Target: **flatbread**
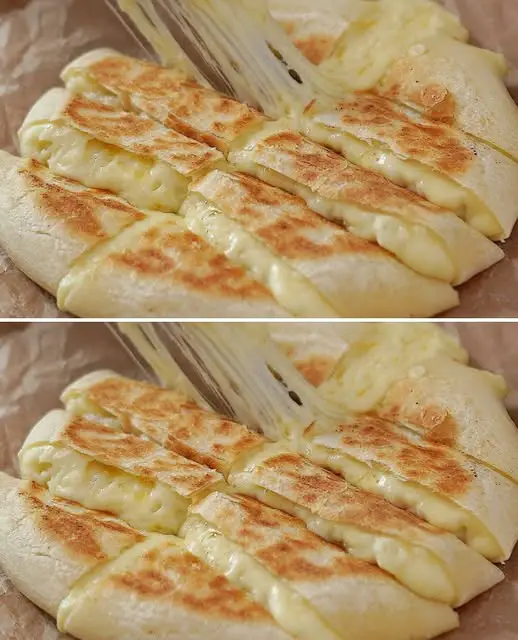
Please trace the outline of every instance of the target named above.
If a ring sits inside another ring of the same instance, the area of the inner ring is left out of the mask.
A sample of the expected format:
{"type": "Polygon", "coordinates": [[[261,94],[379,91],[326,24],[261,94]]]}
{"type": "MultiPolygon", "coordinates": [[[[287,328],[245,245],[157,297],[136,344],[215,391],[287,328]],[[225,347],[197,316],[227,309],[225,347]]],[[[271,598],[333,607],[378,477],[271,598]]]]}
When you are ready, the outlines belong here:
{"type": "Polygon", "coordinates": [[[394,420],[419,433],[428,441],[455,448],[518,482],[518,429],[510,417],[503,402],[506,392],[505,382],[501,376],[469,367],[445,358],[439,357],[423,363],[389,389],[379,406],[382,415],[394,420]]]}
{"type": "Polygon", "coordinates": [[[266,287],[249,276],[242,267],[236,265],[216,251],[201,238],[187,229],[182,218],[169,214],[156,214],[154,217],[134,225],[111,242],[104,244],[85,258],[77,262],[60,284],[58,292],[58,306],[82,317],[164,317],[168,318],[197,317],[286,317],[287,313],[278,306],[266,287]]]}
{"type": "Polygon", "coordinates": [[[451,448],[428,443],[413,433],[375,415],[352,416],[335,429],[316,423],[308,429],[299,450],[313,462],[338,474],[357,487],[376,494],[395,505],[411,512],[438,527],[449,531],[478,552],[494,562],[503,562],[509,558],[518,538],[518,487],[513,481],[451,448]]]}
{"type": "Polygon", "coordinates": [[[48,488],[53,495],[78,502],[84,506],[112,513],[140,529],[174,534],[181,525],[191,501],[218,487],[225,486],[223,478],[219,473],[164,448],[151,441],[84,418],[73,416],[64,411],[55,410],[43,417],[30,432],[20,451],[19,457],[22,476],[48,488]]]}
{"type": "Polygon", "coordinates": [[[159,640],[200,640],[213,634],[233,640],[246,636],[256,640],[266,637],[282,640],[289,638],[274,622],[266,610],[189,552],[178,537],[156,535],[147,536],[118,520],[100,512],[83,509],[79,505],[52,497],[41,487],[24,483],[1,473],[0,478],[0,563],[16,586],[30,599],[58,620],[58,628],[82,640],[126,639],[147,640],[151,635],[159,640]]]}
{"type": "Polygon", "coordinates": [[[229,161],[241,171],[250,174],[303,198],[308,206],[325,217],[349,228],[354,234],[377,243],[394,254],[402,262],[422,274],[456,284],[463,282],[501,258],[501,251],[481,234],[466,224],[455,215],[392,183],[379,175],[350,163],[339,155],[293,131],[287,122],[279,121],[267,126],[246,140],[239,149],[235,147],[228,157],[229,161]]]}
{"type": "Polygon", "coordinates": [[[420,595],[456,606],[461,605],[503,579],[502,572],[452,535],[431,526],[409,513],[395,507],[375,495],[356,489],[337,476],[311,463],[281,443],[264,446],[259,452],[247,459],[242,469],[235,467],[229,477],[230,484],[246,495],[258,498],[267,505],[287,511],[305,521],[308,528],[330,542],[342,545],[353,555],[369,561],[390,573],[403,584],[420,595]]]}
{"type": "Polygon", "coordinates": [[[210,558],[214,566],[232,576],[229,568],[232,562],[244,568],[241,573],[246,581],[253,581],[253,572],[244,570],[247,565],[257,572],[255,578],[269,585],[270,601],[284,601],[284,607],[271,606],[272,612],[282,626],[281,619],[295,637],[328,637],[330,628],[339,637],[354,640],[372,640],[380,637],[403,640],[418,637],[432,637],[456,626],[455,614],[446,605],[422,599],[401,586],[384,572],[366,562],[352,557],[310,532],[300,520],[246,497],[215,492],[194,506],[182,530],[188,547],[202,558],[210,558]],[[328,627],[317,634],[316,624],[323,622],[328,627]],[[292,596],[284,598],[274,596],[276,592],[292,596]]]}
{"type": "Polygon", "coordinates": [[[75,415],[113,417],[124,430],[144,434],[165,448],[218,471],[226,476],[239,457],[264,443],[266,439],[242,425],[224,418],[217,414],[203,409],[197,404],[178,392],[123,377],[109,370],[90,373],[75,381],[63,391],[61,398],[67,409],[75,415]]]}
{"type": "Polygon", "coordinates": [[[307,290],[309,286],[343,316],[358,317],[431,316],[453,304],[456,294],[443,284],[431,279],[426,279],[407,268],[378,246],[358,237],[317,215],[307,207],[302,199],[241,173],[232,174],[216,170],[190,184],[190,192],[200,197],[190,204],[188,199],[181,210],[189,222],[190,215],[200,222],[191,228],[199,233],[199,224],[205,227],[205,238],[213,241],[220,252],[245,254],[246,242],[238,245],[236,234],[226,233],[226,224],[216,238],[215,218],[229,219],[264,246],[270,261],[265,258],[263,264],[270,264],[270,288],[275,294],[279,303],[296,315],[322,315],[318,313],[309,314],[301,305],[309,305],[315,312],[319,307],[310,303],[312,297],[307,290]],[[302,289],[294,273],[305,280],[306,286],[302,289]],[[201,208],[207,212],[204,219],[196,213],[201,208]]]}

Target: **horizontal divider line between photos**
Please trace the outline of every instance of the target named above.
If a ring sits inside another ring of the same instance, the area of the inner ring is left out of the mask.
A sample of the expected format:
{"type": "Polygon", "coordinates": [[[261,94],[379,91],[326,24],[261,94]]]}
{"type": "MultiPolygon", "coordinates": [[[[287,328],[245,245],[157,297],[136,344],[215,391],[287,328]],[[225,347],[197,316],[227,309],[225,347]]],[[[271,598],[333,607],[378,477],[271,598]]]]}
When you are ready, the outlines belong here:
{"type": "Polygon", "coordinates": [[[495,324],[518,323],[518,317],[498,318],[273,318],[269,317],[253,318],[224,318],[200,317],[196,318],[190,317],[185,318],[181,317],[164,318],[160,317],[153,318],[147,317],[137,318],[56,318],[36,317],[18,318],[0,317],[0,324],[7,323],[30,323],[34,322],[54,324],[65,323],[146,323],[175,322],[192,323],[196,322],[213,323],[241,323],[245,324],[264,323],[289,324],[293,323],[316,324],[390,323],[476,323],[495,324]]]}

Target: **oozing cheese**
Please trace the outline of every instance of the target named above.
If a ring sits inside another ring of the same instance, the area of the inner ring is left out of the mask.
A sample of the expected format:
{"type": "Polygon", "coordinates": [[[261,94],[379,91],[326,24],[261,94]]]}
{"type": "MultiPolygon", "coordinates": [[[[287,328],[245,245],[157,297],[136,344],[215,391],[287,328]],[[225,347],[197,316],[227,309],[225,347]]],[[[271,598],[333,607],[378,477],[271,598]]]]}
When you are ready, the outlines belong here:
{"type": "Polygon", "coordinates": [[[486,236],[496,238],[501,235],[502,229],[494,215],[472,192],[450,179],[420,162],[403,158],[372,141],[368,144],[339,129],[325,123],[325,115],[321,120],[318,116],[305,118],[300,129],[314,141],[329,147],[340,153],[358,165],[382,174],[394,183],[409,188],[430,201],[454,212],[486,236]]]}
{"type": "Polygon", "coordinates": [[[455,503],[414,482],[401,480],[372,462],[368,464],[353,458],[346,454],[312,442],[306,442],[302,452],[315,463],[326,467],[345,478],[353,485],[372,493],[376,493],[395,505],[409,510],[433,525],[451,532],[485,557],[494,560],[502,556],[502,550],[492,535],[479,519],[455,503]]]}
{"type": "Polygon", "coordinates": [[[208,243],[224,254],[232,261],[246,268],[255,279],[263,283],[271,292],[278,303],[293,315],[304,317],[338,317],[337,312],[325,301],[312,284],[274,253],[263,243],[230,218],[203,199],[189,197],[179,213],[185,215],[187,226],[195,233],[206,239],[208,243]]]}
{"type": "Polygon", "coordinates": [[[250,150],[230,152],[229,159],[240,171],[253,175],[274,186],[279,187],[304,199],[308,206],[326,218],[346,226],[351,232],[367,240],[376,242],[381,246],[395,254],[401,261],[421,274],[449,282],[454,282],[457,276],[454,262],[441,238],[431,229],[419,224],[410,224],[398,216],[365,210],[355,205],[325,198],[312,191],[308,187],[297,182],[286,176],[257,164],[250,157],[250,150]]]}
{"type": "Polygon", "coordinates": [[[24,478],[46,486],[51,494],[77,502],[88,508],[109,512],[121,518],[138,529],[168,533],[174,533],[178,530],[185,518],[189,502],[170,488],[161,482],[145,481],[129,474],[106,466],[83,454],[58,445],[40,444],[21,451],[20,456],[21,473],[24,478]]]}
{"type": "Polygon", "coordinates": [[[364,530],[360,528],[323,519],[315,515],[307,508],[300,506],[273,492],[256,486],[242,475],[238,474],[231,478],[231,482],[240,492],[258,499],[263,503],[291,514],[303,520],[311,531],[328,541],[343,546],[351,555],[376,565],[390,573],[400,582],[419,595],[451,605],[455,603],[457,594],[452,580],[445,565],[435,554],[421,546],[409,544],[398,539],[364,530]]]}
{"type": "Polygon", "coordinates": [[[144,209],[151,209],[169,212],[177,211],[187,192],[188,179],[175,170],[171,165],[159,160],[154,160],[105,144],[74,128],[56,123],[40,123],[24,128],[20,134],[20,146],[22,155],[33,158],[46,165],[54,172],[78,181],[87,186],[109,190],[124,198],[137,207],[144,209]]]}
{"type": "Polygon", "coordinates": [[[190,517],[183,526],[180,535],[184,536],[187,548],[194,554],[211,566],[218,572],[224,574],[230,582],[250,593],[254,599],[265,607],[281,627],[294,637],[303,640],[338,640],[341,636],[328,627],[311,605],[282,580],[275,577],[258,561],[233,542],[229,540],[203,520],[195,517],[190,517]]]}

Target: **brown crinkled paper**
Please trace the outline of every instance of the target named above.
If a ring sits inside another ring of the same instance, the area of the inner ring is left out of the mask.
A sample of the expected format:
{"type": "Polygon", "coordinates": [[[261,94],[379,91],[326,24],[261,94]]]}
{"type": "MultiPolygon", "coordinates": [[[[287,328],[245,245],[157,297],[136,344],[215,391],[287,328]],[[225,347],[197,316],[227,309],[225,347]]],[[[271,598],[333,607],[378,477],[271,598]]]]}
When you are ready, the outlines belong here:
{"type": "MultiPolygon", "coordinates": [[[[0,147],[16,152],[15,133],[28,110],[43,92],[59,82],[58,75],[63,66],[80,53],[99,46],[109,46],[133,55],[142,54],[140,49],[101,0],[0,0],[0,147]]],[[[503,52],[507,57],[512,68],[509,78],[512,94],[518,99],[518,0],[443,0],[447,7],[459,12],[477,44],[503,52]]],[[[518,230],[505,245],[506,259],[461,287],[462,305],[446,315],[453,317],[518,317],[518,296],[516,290],[518,279],[518,230]]],[[[55,317],[61,315],[53,299],[22,274],[0,249],[0,317],[55,317]]]]}
{"type": "MultiPolygon", "coordinates": [[[[104,325],[91,323],[0,324],[0,361],[3,373],[0,377],[0,468],[12,474],[18,474],[16,454],[28,431],[45,412],[59,405],[59,394],[67,384],[86,372],[100,368],[111,368],[125,375],[140,377],[138,368],[122,349],[104,325]]],[[[447,636],[449,640],[516,640],[518,636],[518,551],[505,567],[506,581],[461,609],[461,628],[447,636]]],[[[464,345],[471,353],[472,363],[505,375],[510,389],[508,405],[514,419],[518,420],[518,324],[461,324],[455,326],[464,345]]],[[[0,640],[55,640],[66,637],[57,632],[54,621],[19,594],[0,570],[0,640]]]]}

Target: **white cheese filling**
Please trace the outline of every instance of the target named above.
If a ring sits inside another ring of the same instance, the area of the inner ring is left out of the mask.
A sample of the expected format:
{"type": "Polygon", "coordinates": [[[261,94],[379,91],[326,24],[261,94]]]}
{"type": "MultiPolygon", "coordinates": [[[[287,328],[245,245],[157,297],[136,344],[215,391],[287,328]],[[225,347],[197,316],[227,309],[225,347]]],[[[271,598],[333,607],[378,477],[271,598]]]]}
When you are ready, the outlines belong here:
{"type": "Polygon", "coordinates": [[[453,582],[444,563],[432,552],[418,545],[409,544],[402,540],[368,531],[354,526],[326,520],[314,514],[309,510],[271,491],[259,487],[245,477],[237,474],[229,479],[239,492],[255,498],[267,505],[282,510],[303,520],[311,531],[328,541],[340,545],[351,555],[376,565],[393,575],[397,580],[420,596],[452,605],[458,600],[453,582]]]}
{"type": "Polygon", "coordinates": [[[189,501],[161,482],[145,481],[125,472],[108,467],[79,452],[58,445],[48,444],[40,444],[21,451],[20,462],[22,477],[38,484],[46,486],[52,495],[76,502],[88,508],[108,512],[113,514],[139,529],[164,533],[176,533],[186,517],[189,501]]]}
{"type": "Polygon", "coordinates": [[[191,516],[187,520],[179,534],[185,538],[187,548],[219,573],[223,574],[234,585],[250,593],[254,600],[263,605],[271,614],[280,627],[296,638],[302,640],[338,640],[341,636],[331,630],[309,603],[293,590],[282,580],[275,577],[256,559],[220,533],[200,518],[191,516]]]}
{"type": "Polygon", "coordinates": [[[372,493],[379,495],[396,506],[405,508],[431,524],[451,532],[486,558],[495,561],[502,556],[502,550],[493,536],[477,517],[448,499],[438,495],[431,490],[416,483],[399,479],[372,462],[366,463],[353,458],[345,453],[307,441],[301,452],[312,461],[333,471],[355,486],[372,493]]]}
{"type": "Polygon", "coordinates": [[[187,193],[188,179],[183,176],[170,165],[160,160],[154,160],[99,141],[89,135],[64,124],[46,122],[35,124],[23,129],[20,134],[20,148],[23,156],[36,159],[57,174],[76,180],[86,186],[112,191],[138,208],[172,212],[176,212],[187,193]]]}
{"type": "Polygon", "coordinates": [[[345,227],[356,235],[372,242],[376,242],[382,247],[396,255],[402,262],[421,274],[448,282],[453,282],[457,279],[456,266],[440,236],[432,230],[420,224],[409,224],[398,216],[366,210],[352,204],[322,197],[309,188],[282,174],[255,163],[250,157],[251,150],[230,152],[229,161],[236,166],[238,170],[255,176],[272,185],[283,189],[302,198],[309,207],[324,217],[345,227]]]}
{"type": "Polygon", "coordinates": [[[501,237],[502,229],[494,215],[475,194],[431,168],[417,161],[399,157],[388,149],[372,140],[369,144],[360,140],[352,135],[312,118],[305,118],[302,123],[301,131],[313,140],[338,152],[358,165],[381,174],[398,185],[409,188],[430,201],[455,213],[484,235],[493,238],[501,237]]]}
{"type": "Polygon", "coordinates": [[[266,286],[280,305],[293,315],[303,317],[338,317],[338,313],[327,303],[311,283],[270,250],[263,242],[257,239],[232,219],[226,216],[206,200],[191,195],[181,208],[180,214],[185,216],[187,226],[194,233],[202,237],[220,252],[225,254],[231,261],[244,267],[251,276],[266,286]]]}

